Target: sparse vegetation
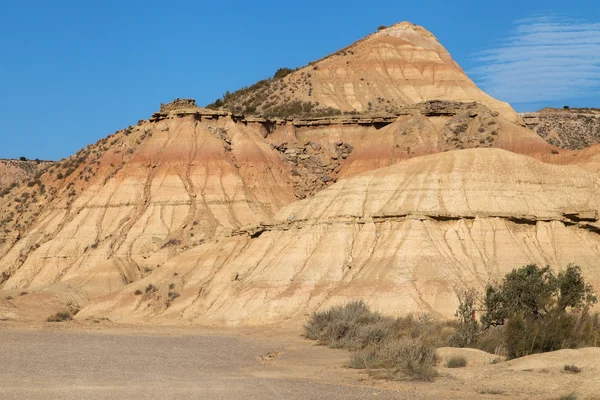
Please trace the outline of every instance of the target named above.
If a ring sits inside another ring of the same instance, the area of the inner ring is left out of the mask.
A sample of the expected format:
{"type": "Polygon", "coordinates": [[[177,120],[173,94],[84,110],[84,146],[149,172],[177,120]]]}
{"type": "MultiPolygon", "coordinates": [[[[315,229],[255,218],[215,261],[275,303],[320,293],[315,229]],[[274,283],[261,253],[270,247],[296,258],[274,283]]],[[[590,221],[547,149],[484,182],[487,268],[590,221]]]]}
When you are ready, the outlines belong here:
{"type": "Polygon", "coordinates": [[[452,357],[447,361],[446,366],[448,368],[462,368],[467,366],[467,361],[465,357],[459,356],[456,356],[452,357]]]}
{"type": "Polygon", "coordinates": [[[419,318],[412,316],[401,318],[385,317],[371,310],[361,301],[355,301],[342,306],[333,307],[327,311],[313,313],[305,327],[305,336],[333,348],[344,348],[355,351],[348,366],[355,368],[367,369],[372,376],[391,379],[403,379],[432,380],[436,374],[434,366],[437,360],[435,352],[436,346],[447,342],[449,334],[448,325],[424,316],[419,318]]]}
{"type": "Polygon", "coordinates": [[[135,295],[137,296],[142,294],[142,291],[138,289],[138,290],[135,291],[135,295]]]}
{"type": "Polygon", "coordinates": [[[574,365],[564,365],[563,371],[564,370],[565,372],[576,373],[580,373],[582,369],[574,365]]]}
{"type": "Polygon", "coordinates": [[[558,400],[577,400],[577,397],[575,393],[568,393],[570,394],[563,395],[558,398],[558,400]]]}
{"type": "Polygon", "coordinates": [[[47,318],[47,322],[61,322],[74,319],[72,317],[72,316],[71,312],[67,311],[62,311],[64,312],[57,312],[56,314],[52,315],[47,318]]]}
{"type": "Polygon", "coordinates": [[[152,284],[148,284],[148,285],[145,290],[146,295],[147,294],[151,294],[157,291],[158,290],[157,287],[152,284]]]}
{"type": "Polygon", "coordinates": [[[316,103],[295,100],[292,95],[297,91],[305,93],[312,97],[312,83],[309,79],[311,75],[303,72],[291,79],[282,80],[297,70],[287,68],[279,68],[272,78],[262,80],[248,87],[244,87],[232,93],[228,91],[219,99],[205,107],[212,109],[226,109],[238,114],[252,115],[259,114],[269,118],[314,117],[340,115],[341,111],[333,108],[321,107],[316,103]]]}
{"type": "Polygon", "coordinates": [[[288,75],[294,72],[294,70],[289,68],[284,68],[281,68],[276,71],[273,77],[275,79],[279,79],[283,78],[288,75]]]}
{"type": "Polygon", "coordinates": [[[499,395],[504,394],[504,391],[495,389],[484,389],[479,391],[480,394],[484,394],[499,395]]]}

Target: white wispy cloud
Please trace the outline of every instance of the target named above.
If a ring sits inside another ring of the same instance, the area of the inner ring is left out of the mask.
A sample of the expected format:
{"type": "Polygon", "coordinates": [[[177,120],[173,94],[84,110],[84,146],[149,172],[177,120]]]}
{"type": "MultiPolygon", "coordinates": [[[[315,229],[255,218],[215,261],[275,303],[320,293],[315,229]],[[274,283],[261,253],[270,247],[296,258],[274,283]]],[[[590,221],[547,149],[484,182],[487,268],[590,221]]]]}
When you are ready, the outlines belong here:
{"type": "Polygon", "coordinates": [[[530,103],[542,101],[569,99],[598,93],[600,89],[600,23],[595,23],[572,20],[553,16],[546,16],[519,20],[515,22],[515,27],[507,39],[503,40],[496,47],[478,53],[473,56],[476,66],[468,72],[480,87],[489,94],[499,99],[513,103],[530,103]]]}

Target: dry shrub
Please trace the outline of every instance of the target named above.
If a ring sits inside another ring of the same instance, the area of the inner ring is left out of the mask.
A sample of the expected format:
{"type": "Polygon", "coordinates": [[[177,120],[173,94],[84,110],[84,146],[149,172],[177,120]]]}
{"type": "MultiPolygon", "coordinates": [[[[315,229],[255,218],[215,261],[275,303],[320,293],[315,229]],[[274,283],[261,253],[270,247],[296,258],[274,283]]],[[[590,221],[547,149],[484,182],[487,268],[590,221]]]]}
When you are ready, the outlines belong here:
{"type": "Polygon", "coordinates": [[[73,319],[71,314],[68,310],[63,312],[57,312],[56,314],[52,315],[47,318],[47,322],[60,322],[64,321],[71,320],[73,319]]]}
{"type": "Polygon", "coordinates": [[[467,366],[467,361],[465,357],[461,356],[454,356],[449,359],[446,364],[447,368],[462,368],[467,366]]]}
{"type": "Polygon", "coordinates": [[[564,365],[563,371],[564,370],[565,372],[576,373],[580,373],[582,369],[574,365],[564,365]]]}
{"type": "Polygon", "coordinates": [[[436,348],[420,338],[413,338],[406,337],[397,339],[388,339],[376,345],[371,345],[362,350],[357,351],[353,356],[349,364],[350,367],[355,368],[367,369],[374,377],[398,380],[403,380],[407,379],[429,381],[433,380],[437,373],[434,367],[437,361],[436,354],[436,348]]]}
{"type": "Polygon", "coordinates": [[[435,375],[434,365],[436,361],[435,352],[437,346],[447,343],[448,339],[452,332],[448,323],[435,321],[427,316],[416,317],[411,315],[401,318],[386,317],[370,310],[363,301],[354,301],[342,306],[335,306],[323,312],[314,312],[305,326],[306,336],[332,348],[343,348],[355,351],[350,363],[350,367],[368,369],[371,374],[377,377],[393,379],[408,379],[431,380],[435,375]]]}

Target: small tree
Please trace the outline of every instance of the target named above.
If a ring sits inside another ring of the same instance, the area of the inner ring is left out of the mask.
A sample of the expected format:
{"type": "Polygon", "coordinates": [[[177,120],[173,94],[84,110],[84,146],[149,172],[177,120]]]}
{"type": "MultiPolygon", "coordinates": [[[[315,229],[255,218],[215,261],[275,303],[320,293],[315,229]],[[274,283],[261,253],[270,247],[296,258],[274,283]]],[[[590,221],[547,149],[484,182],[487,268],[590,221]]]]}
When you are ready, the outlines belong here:
{"type": "Polygon", "coordinates": [[[597,337],[599,330],[596,316],[590,316],[589,309],[598,301],[593,288],[585,282],[579,266],[570,265],[556,276],[548,266],[541,268],[534,263],[515,270],[506,275],[501,284],[488,285],[483,299],[484,315],[480,318],[484,330],[497,326],[506,325],[504,332],[507,351],[510,358],[519,357],[530,354],[574,347],[591,342],[597,337]]]}
{"type": "Polygon", "coordinates": [[[476,312],[477,294],[474,289],[465,289],[461,290],[456,290],[459,302],[459,306],[454,316],[458,319],[458,326],[450,339],[450,345],[454,347],[471,347],[475,344],[479,330],[479,324],[476,318],[476,312]]]}

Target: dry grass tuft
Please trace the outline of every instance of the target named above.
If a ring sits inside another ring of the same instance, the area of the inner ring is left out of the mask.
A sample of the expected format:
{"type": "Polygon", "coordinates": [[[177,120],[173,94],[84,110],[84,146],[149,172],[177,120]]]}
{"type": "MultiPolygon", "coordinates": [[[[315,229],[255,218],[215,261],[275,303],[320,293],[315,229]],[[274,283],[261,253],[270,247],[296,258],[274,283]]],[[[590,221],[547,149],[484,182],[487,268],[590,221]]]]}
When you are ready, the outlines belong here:
{"type": "Polygon", "coordinates": [[[461,356],[454,356],[447,361],[446,366],[448,368],[462,368],[467,366],[467,361],[465,357],[461,356]]]}
{"type": "Polygon", "coordinates": [[[355,351],[349,364],[353,368],[367,369],[372,376],[390,379],[412,379],[430,381],[436,376],[434,366],[437,361],[435,352],[437,346],[446,344],[452,331],[447,323],[442,323],[425,316],[419,317],[409,316],[402,318],[385,317],[369,309],[363,301],[355,301],[342,306],[337,306],[323,312],[314,312],[305,326],[306,336],[332,348],[343,348],[355,351]]]}

